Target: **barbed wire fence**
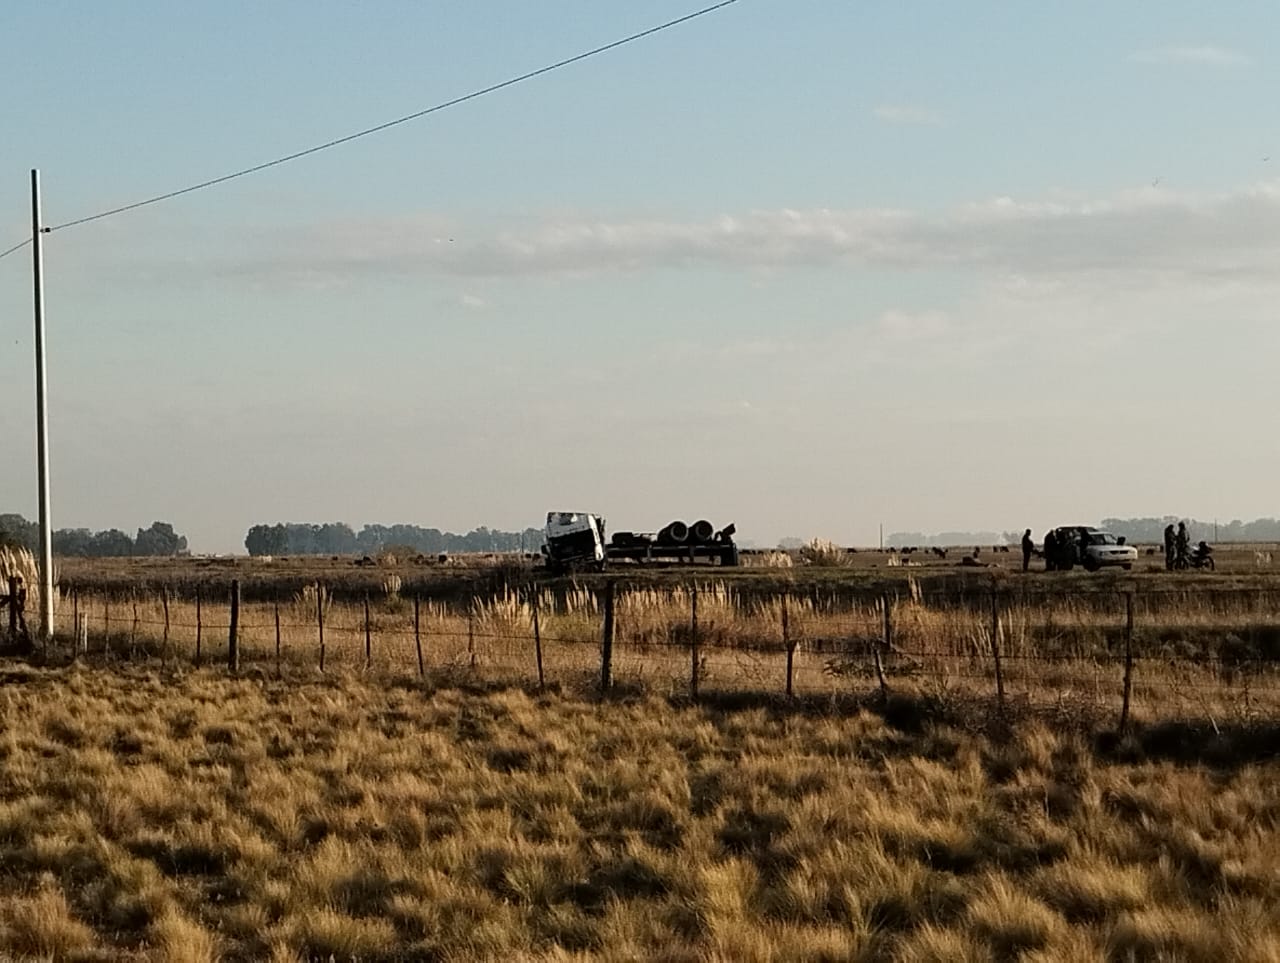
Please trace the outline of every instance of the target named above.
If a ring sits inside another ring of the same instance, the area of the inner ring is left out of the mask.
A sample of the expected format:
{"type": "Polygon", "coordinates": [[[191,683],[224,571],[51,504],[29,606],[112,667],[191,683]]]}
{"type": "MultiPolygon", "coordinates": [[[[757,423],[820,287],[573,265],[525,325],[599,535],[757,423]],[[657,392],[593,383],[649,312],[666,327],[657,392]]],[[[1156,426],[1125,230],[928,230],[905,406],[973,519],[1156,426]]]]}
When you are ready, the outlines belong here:
{"type": "Polygon", "coordinates": [[[1141,712],[1172,707],[1209,719],[1280,717],[1280,590],[1226,587],[1037,592],[997,583],[985,588],[928,594],[912,584],[874,596],[776,590],[740,593],[721,584],[692,581],[668,588],[638,587],[612,581],[561,592],[530,581],[497,601],[479,596],[460,602],[368,594],[358,603],[335,603],[320,584],[290,600],[243,604],[236,580],[228,591],[200,590],[179,599],[168,587],[123,598],[65,589],[60,604],[75,630],[42,655],[51,660],[157,662],[163,666],[221,666],[228,672],[343,671],[418,678],[442,672],[526,685],[565,685],[601,690],[651,690],[697,698],[713,694],[768,694],[785,697],[859,695],[886,698],[901,691],[980,696],[1002,710],[1029,705],[1076,706],[1113,714],[1122,730],[1141,712]]]}

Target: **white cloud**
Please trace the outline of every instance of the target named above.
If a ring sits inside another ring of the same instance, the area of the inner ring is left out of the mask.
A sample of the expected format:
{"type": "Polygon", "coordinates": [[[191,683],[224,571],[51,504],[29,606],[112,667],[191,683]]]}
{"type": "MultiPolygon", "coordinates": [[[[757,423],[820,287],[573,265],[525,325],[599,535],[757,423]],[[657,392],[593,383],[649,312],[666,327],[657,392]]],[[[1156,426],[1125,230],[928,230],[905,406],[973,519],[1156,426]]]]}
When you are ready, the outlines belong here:
{"type": "Polygon", "coordinates": [[[1242,52],[1228,48],[1210,45],[1191,45],[1181,46],[1175,45],[1137,51],[1130,55],[1130,60],[1137,63],[1150,64],[1183,64],[1213,66],[1239,66],[1251,63],[1251,58],[1242,52]]]}
{"type": "Polygon", "coordinates": [[[881,105],[874,108],[873,113],[876,118],[886,123],[901,125],[924,126],[938,126],[942,124],[942,116],[934,110],[918,106],[908,105],[881,105]]]}
{"type": "Polygon", "coordinates": [[[1010,275],[1037,281],[1088,274],[1122,284],[1149,283],[1154,276],[1273,283],[1280,254],[1280,181],[1227,193],[1195,194],[1145,188],[1100,196],[999,197],[968,203],[938,214],[887,209],[753,211],[703,221],[558,219],[485,233],[469,232],[455,244],[435,245],[434,235],[412,219],[333,225],[270,246],[286,255],[249,255],[225,267],[229,273],[290,278],[349,277],[373,273],[452,277],[568,277],[632,271],[713,267],[777,270],[831,266],[899,271],[967,268],[979,275],[1010,275]]]}
{"type": "Polygon", "coordinates": [[[881,333],[892,340],[905,341],[931,340],[947,333],[951,326],[951,318],[944,312],[935,310],[931,311],[913,312],[900,310],[889,310],[877,319],[876,326],[881,333]]]}

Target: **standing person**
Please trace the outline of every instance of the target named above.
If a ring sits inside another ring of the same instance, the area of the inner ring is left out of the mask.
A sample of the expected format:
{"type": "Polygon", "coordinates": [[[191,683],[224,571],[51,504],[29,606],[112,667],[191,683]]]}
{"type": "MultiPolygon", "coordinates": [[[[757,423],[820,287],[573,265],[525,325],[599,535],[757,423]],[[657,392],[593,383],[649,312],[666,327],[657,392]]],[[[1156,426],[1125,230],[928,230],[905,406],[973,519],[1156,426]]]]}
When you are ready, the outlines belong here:
{"type": "Polygon", "coordinates": [[[1030,561],[1034,551],[1034,541],[1032,537],[1031,531],[1028,527],[1025,531],[1021,541],[1022,554],[1023,558],[1022,571],[1026,573],[1029,569],[1030,561]]]}
{"type": "Polygon", "coordinates": [[[1171,523],[1166,526],[1164,533],[1164,543],[1166,567],[1167,571],[1173,569],[1175,553],[1175,536],[1174,527],[1171,523]]]}
{"type": "Polygon", "coordinates": [[[1187,530],[1185,521],[1180,521],[1178,527],[1175,539],[1176,558],[1185,561],[1188,559],[1190,543],[1189,534],[1187,530]]]}
{"type": "Polygon", "coordinates": [[[1055,559],[1056,543],[1053,529],[1046,532],[1043,544],[1043,553],[1045,560],[1045,571],[1054,571],[1056,568],[1055,559]]]}

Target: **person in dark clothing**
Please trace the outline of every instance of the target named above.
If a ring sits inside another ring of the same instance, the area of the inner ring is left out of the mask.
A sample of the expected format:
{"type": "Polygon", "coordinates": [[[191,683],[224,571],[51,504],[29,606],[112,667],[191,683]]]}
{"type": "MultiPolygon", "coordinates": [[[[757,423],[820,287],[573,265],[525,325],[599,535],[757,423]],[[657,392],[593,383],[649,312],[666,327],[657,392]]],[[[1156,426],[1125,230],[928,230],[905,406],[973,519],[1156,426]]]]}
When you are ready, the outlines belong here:
{"type": "Polygon", "coordinates": [[[1177,559],[1187,560],[1189,556],[1190,540],[1185,521],[1179,523],[1175,539],[1175,551],[1177,559]]]}
{"type": "Polygon", "coordinates": [[[1028,572],[1031,558],[1034,552],[1034,541],[1032,537],[1031,529],[1027,528],[1022,537],[1021,544],[1023,560],[1022,571],[1028,572]]]}
{"type": "Polygon", "coordinates": [[[1175,556],[1175,534],[1174,527],[1171,523],[1166,526],[1164,533],[1164,543],[1166,567],[1167,570],[1172,570],[1175,556]]]}
{"type": "Polygon", "coordinates": [[[1043,544],[1043,553],[1045,560],[1046,571],[1053,571],[1056,569],[1055,558],[1056,544],[1053,529],[1046,532],[1043,544]]]}

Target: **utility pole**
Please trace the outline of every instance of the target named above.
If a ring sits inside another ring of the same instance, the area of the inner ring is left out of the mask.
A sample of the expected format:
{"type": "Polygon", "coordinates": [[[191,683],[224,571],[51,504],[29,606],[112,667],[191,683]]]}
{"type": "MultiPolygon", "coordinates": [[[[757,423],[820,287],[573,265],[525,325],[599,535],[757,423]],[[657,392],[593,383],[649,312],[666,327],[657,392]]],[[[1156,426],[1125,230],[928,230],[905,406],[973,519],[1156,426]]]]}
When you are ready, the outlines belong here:
{"type": "Polygon", "coordinates": [[[50,512],[46,353],[45,334],[42,243],[44,230],[41,217],[39,170],[31,169],[32,205],[33,291],[35,338],[37,434],[39,554],[41,637],[46,642],[52,639],[54,627],[53,610],[52,532],[50,512]]]}

